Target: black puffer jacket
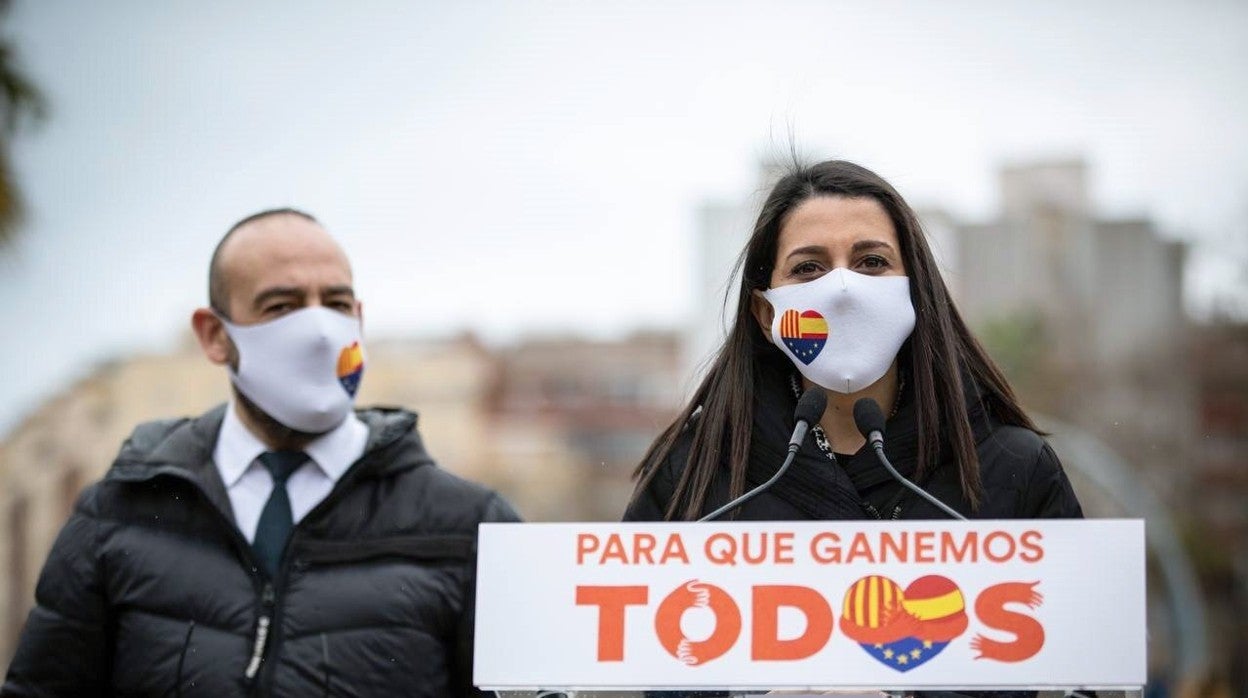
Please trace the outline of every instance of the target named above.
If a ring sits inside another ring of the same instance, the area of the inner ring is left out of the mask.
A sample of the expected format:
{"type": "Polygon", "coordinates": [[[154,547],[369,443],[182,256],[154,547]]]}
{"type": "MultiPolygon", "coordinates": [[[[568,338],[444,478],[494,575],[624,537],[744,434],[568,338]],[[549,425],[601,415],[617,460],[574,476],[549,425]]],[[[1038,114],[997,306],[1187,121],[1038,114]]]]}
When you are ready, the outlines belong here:
{"type": "Polygon", "coordinates": [[[37,586],[36,601],[0,694],[4,696],[428,696],[478,695],[471,685],[475,536],[479,522],[519,520],[512,508],[495,493],[440,470],[426,452],[415,429],[415,414],[392,409],[359,412],[371,431],[365,453],[339,481],[329,496],[295,526],[280,572],[271,582],[258,570],[250,547],[234,524],[229,501],[211,458],[224,410],[219,408],[199,418],[141,425],[129,439],[104,480],[86,489],[53,547],[37,586]]]}

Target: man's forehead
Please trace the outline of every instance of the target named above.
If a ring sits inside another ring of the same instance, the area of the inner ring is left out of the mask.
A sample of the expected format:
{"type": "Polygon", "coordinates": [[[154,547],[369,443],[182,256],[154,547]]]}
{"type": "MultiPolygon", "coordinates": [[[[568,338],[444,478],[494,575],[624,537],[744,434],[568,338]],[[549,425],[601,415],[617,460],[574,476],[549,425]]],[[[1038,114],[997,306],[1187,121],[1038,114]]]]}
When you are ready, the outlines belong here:
{"type": "Polygon", "coordinates": [[[350,276],[350,265],[345,253],[339,245],[320,224],[293,214],[276,214],[246,224],[234,231],[221,250],[221,269],[228,272],[232,267],[266,265],[284,262],[319,264],[339,263],[350,276]]]}

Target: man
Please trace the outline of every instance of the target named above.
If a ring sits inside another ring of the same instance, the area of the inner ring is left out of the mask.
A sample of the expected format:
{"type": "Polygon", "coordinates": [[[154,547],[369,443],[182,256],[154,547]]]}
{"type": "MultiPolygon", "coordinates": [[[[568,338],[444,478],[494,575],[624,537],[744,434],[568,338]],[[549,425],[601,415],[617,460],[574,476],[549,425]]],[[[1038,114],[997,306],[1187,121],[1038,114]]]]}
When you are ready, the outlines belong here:
{"type": "Polygon", "coordinates": [[[519,520],[512,508],[495,493],[447,474],[425,453],[411,412],[380,409],[352,411],[362,369],[361,304],[354,294],[350,267],[344,252],[310,215],[284,208],[252,215],[231,228],[214,252],[209,273],[210,307],[193,311],[192,325],[207,359],[230,370],[232,401],[197,418],[143,424],[134,431],[104,479],[86,490],[55,543],[38,583],[36,600],[2,690],[3,696],[477,696],[471,684],[475,534],[479,522],[519,520]]]}

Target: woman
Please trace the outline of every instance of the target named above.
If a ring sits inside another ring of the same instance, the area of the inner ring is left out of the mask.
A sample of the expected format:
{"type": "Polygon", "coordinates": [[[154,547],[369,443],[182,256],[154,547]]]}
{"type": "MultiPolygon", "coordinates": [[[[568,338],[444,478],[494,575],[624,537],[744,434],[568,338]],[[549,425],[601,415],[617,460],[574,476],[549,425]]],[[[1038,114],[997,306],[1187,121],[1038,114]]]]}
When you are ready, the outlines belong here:
{"type": "Polygon", "coordinates": [[[862,397],[875,398],[887,416],[886,452],[899,471],[964,516],[976,518],[1081,517],[1081,508],[1056,457],[1020,406],[1003,375],[971,333],[953,305],[914,212],[885,180],[863,167],[843,161],[830,161],[794,170],[776,184],[764,204],[743,255],[741,283],[734,325],[705,379],[675,421],[655,440],[636,472],[638,482],[624,520],[693,520],[769,479],[781,465],[792,429],[795,398],[812,385],[824,388],[829,405],[788,471],[773,487],[726,516],[742,520],[859,519],[936,519],[948,516],[889,477],[853,423],[853,404],[862,397]]]}
{"type": "MultiPolygon", "coordinates": [[[[967,518],[1081,517],[1081,508],[1056,457],[1017,402],[1003,375],[972,335],[949,298],[915,214],[890,185],[874,173],[852,163],[833,161],[795,169],[776,184],[763,206],[744,253],[736,317],[726,342],[688,405],[652,445],[637,470],[638,483],[624,520],[694,520],[771,478],[784,460],[798,395],[815,385],[825,391],[828,406],[789,470],[771,488],[726,515],[741,520],[858,519],[947,519],[947,515],[890,478],[854,424],[853,405],[864,396],[874,399],[887,415],[885,449],[896,469],[967,518]]],[[[724,695],[723,693],[647,693],[670,698],[724,695]]],[[[1021,696],[1035,693],[963,693],[942,695],[1021,696]]]]}

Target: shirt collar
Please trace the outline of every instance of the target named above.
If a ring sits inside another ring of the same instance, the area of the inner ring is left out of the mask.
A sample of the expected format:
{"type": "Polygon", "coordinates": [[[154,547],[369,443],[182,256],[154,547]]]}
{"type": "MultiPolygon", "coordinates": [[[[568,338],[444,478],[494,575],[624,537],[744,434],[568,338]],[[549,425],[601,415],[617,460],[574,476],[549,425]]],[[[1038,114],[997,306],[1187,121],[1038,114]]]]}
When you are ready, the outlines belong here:
{"type": "MultiPolygon", "coordinates": [[[[325,475],[336,482],[354,462],[363,455],[368,437],[368,427],[352,412],[349,417],[332,430],[314,440],[304,447],[304,451],[325,475]]],[[[268,447],[244,425],[236,413],[237,405],[231,401],[226,410],[214,452],[214,459],[226,489],[233,486],[268,447]]]]}
{"type": "Polygon", "coordinates": [[[351,465],[363,455],[368,437],[368,427],[352,412],[334,429],[311,442],[304,448],[304,452],[312,459],[325,475],[335,482],[342,476],[351,465]]]}

